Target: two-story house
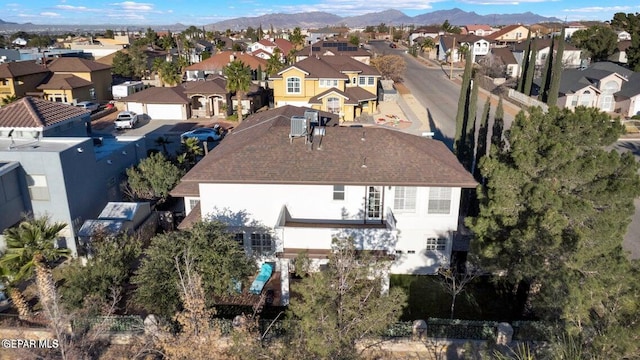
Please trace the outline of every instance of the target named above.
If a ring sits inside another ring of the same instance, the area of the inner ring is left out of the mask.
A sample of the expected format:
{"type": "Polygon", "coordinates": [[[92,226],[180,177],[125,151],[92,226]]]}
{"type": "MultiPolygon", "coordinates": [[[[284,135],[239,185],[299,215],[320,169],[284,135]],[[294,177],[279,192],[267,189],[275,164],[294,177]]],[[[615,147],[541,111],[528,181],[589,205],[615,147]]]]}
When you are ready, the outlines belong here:
{"type": "Polygon", "coordinates": [[[444,35],[439,37],[438,48],[438,60],[442,61],[459,62],[463,60],[464,55],[463,54],[465,50],[470,57],[472,62],[477,62],[478,57],[483,57],[489,54],[490,46],[490,42],[482,37],[474,35],[444,35]]]}
{"type": "Polygon", "coordinates": [[[108,201],[122,200],[119,184],[124,180],[125,169],[137,164],[140,159],[146,157],[146,143],[144,137],[93,138],[89,137],[90,112],[72,106],[43,100],[38,98],[25,97],[0,109],[0,233],[6,228],[19,222],[23,214],[31,213],[36,216],[49,216],[51,221],[64,223],[68,225],[60,235],[59,244],[77,254],[76,239],[77,233],[84,220],[95,217],[108,201]]]}
{"type": "Polygon", "coordinates": [[[440,27],[436,26],[425,26],[414,30],[409,34],[408,38],[409,46],[413,46],[418,38],[424,38],[429,37],[435,40],[440,35],[444,34],[444,31],[440,27]]]}
{"type": "Polygon", "coordinates": [[[263,71],[267,68],[267,60],[248,54],[229,51],[221,51],[207,59],[195,64],[189,66],[185,68],[186,78],[187,81],[191,81],[204,80],[207,75],[222,75],[224,67],[236,60],[242,61],[243,63],[251,68],[253,76],[253,80],[265,80],[256,78],[259,69],[263,71]]]}
{"type": "Polygon", "coordinates": [[[271,76],[275,107],[290,105],[311,107],[315,109],[338,114],[343,121],[352,121],[363,113],[373,114],[377,107],[377,96],[378,82],[381,76],[377,69],[347,56],[313,56],[300,61],[282,70],[277,75],[271,76]]]}
{"type": "Polygon", "coordinates": [[[466,25],[462,27],[462,33],[465,34],[471,34],[479,36],[487,36],[494,32],[495,30],[490,26],[486,24],[474,24],[470,25],[466,25]]]}
{"type": "Polygon", "coordinates": [[[316,264],[326,263],[332,240],[337,237],[352,239],[359,250],[373,251],[393,259],[391,274],[434,274],[438,268],[449,263],[455,234],[458,228],[459,208],[462,188],[475,188],[476,183],[443,142],[380,127],[337,127],[337,115],[294,106],[285,106],[251,115],[246,119],[186,175],[172,192],[173,196],[184,197],[187,224],[200,219],[216,219],[226,222],[246,251],[260,262],[273,262],[281,273],[283,296],[288,297],[288,277],[297,255],[304,250],[316,264]]]}
{"type": "Polygon", "coordinates": [[[349,56],[369,66],[372,55],[369,51],[365,49],[350,43],[347,39],[335,38],[317,42],[311,45],[307,46],[300,50],[295,55],[295,61],[298,62],[308,57],[319,56],[349,56]]]}
{"type": "Polygon", "coordinates": [[[20,97],[27,95],[27,93],[36,91],[36,87],[40,84],[50,75],[50,71],[43,65],[35,61],[30,61],[8,62],[0,64],[0,100],[11,96],[20,97]]]}
{"type": "MultiPolygon", "coordinates": [[[[564,44],[563,59],[562,63],[564,68],[577,68],[581,66],[582,62],[581,56],[582,50],[565,41],[564,44]]],[[[535,63],[537,68],[542,68],[544,65],[551,49],[551,38],[537,38],[532,40],[535,44],[537,50],[535,63]]],[[[514,56],[520,66],[524,65],[523,64],[522,60],[528,46],[527,40],[512,46],[514,56]]],[[[555,39],[553,45],[555,54],[558,48],[560,40],[555,39]]]]}
{"type": "Polygon", "coordinates": [[[502,28],[486,36],[486,37],[490,42],[495,43],[499,45],[506,45],[521,42],[525,40],[528,36],[529,32],[528,28],[522,25],[516,24],[518,25],[509,25],[502,28]]]}
{"type": "Polygon", "coordinates": [[[112,99],[111,88],[112,79],[111,72],[111,66],[85,59],[73,57],[61,57],[53,60],[47,64],[47,69],[55,75],[49,79],[54,83],[47,85],[45,82],[41,88],[44,92],[44,97],[53,101],[57,101],[66,95],[66,89],[61,89],[58,92],[53,85],[58,83],[64,79],[73,85],[77,85],[76,90],[71,92],[72,97],[63,102],[68,102],[89,100],[106,101],[112,99]]]}
{"type": "Polygon", "coordinates": [[[594,68],[589,68],[585,69],[565,69],[562,73],[558,101],[558,107],[573,109],[577,106],[595,107],[605,112],[613,112],[616,108],[616,106],[614,94],[618,93],[622,88],[624,83],[628,81],[626,77],[618,73],[594,68]]]}

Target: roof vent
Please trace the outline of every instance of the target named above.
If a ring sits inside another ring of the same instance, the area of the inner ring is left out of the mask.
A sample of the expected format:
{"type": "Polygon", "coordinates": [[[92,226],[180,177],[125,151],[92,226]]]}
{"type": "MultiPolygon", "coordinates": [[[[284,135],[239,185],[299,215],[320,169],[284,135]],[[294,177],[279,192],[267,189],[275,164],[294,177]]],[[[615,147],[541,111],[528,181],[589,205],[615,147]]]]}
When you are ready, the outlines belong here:
{"type": "Polygon", "coordinates": [[[307,135],[307,118],[303,116],[291,116],[291,127],[289,137],[291,142],[294,137],[302,137],[307,135]]]}
{"type": "Polygon", "coordinates": [[[324,124],[320,124],[320,119],[319,112],[316,110],[305,110],[304,114],[305,120],[306,118],[309,122],[309,126],[311,127],[324,126],[324,124]]]}

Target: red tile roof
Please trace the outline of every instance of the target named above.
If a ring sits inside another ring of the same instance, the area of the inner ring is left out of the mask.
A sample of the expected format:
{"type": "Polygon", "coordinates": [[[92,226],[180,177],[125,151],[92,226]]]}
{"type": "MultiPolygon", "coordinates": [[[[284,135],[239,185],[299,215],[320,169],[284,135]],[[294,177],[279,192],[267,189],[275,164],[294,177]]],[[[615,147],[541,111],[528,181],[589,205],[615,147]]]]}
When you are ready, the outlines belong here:
{"type": "Polygon", "coordinates": [[[70,105],[43,100],[38,98],[29,97],[25,97],[17,101],[1,108],[0,109],[0,127],[9,128],[35,128],[46,127],[69,119],[88,114],[88,112],[82,109],[70,105]]]}
{"type": "Polygon", "coordinates": [[[314,139],[311,147],[302,139],[289,139],[291,116],[302,116],[306,108],[285,106],[251,115],[236,128],[183,178],[172,194],[186,194],[195,189],[194,184],[201,183],[321,184],[372,185],[439,186],[473,188],[478,184],[462,166],[451,151],[442,142],[380,127],[336,127],[337,115],[321,111],[321,116],[331,117],[326,130],[326,137],[314,139]]]}
{"type": "Polygon", "coordinates": [[[237,59],[241,61],[246,65],[250,66],[252,70],[257,70],[259,66],[264,70],[267,64],[266,60],[247,54],[229,51],[222,51],[205,60],[187,67],[186,70],[220,71],[234,59],[237,59]]]}
{"type": "Polygon", "coordinates": [[[45,66],[37,64],[35,60],[31,61],[24,61],[12,62],[4,63],[0,64],[0,78],[14,78],[26,75],[34,74],[38,73],[49,72],[49,71],[45,66]]]}

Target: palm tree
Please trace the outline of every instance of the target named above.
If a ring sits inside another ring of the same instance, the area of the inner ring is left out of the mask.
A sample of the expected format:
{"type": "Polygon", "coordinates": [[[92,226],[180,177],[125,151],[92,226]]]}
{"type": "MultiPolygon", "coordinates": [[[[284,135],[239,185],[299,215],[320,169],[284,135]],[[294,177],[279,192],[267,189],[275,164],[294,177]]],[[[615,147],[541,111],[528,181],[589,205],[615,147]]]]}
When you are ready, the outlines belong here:
{"type": "Polygon", "coordinates": [[[227,79],[227,83],[226,87],[227,91],[236,93],[238,123],[242,122],[242,100],[245,94],[249,90],[251,83],[251,68],[239,60],[235,60],[229,63],[223,70],[224,74],[227,79]]]}
{"type": "Polygon", "coordinates": [[[3,234],[6,242],[6,250],[0,258],[0,271],[5,286],[8,290],[10,296],[18,310],[21,317],[29,316],[29,309],[20,292],[16,287],[18,283],[32,277],[35,266],[35,259],[39,258],[48,263],[52,263],[62,258],[70,257],[70,250],[56,247],[54,242],[60,233],[67,225],[63,223],[56,223],[50,224],[47,216],[37,218],[30,218],[23,221],[16,227],[6,229],[3,234]]]}
{"type": "Polygon", "coordinates": [[[291,35],[290,36],[290,41],[294,46],[294,50],[299,50],[304,47],[304,36],[301,31],[300,27],[295,27],[291,35]]]}
{"type": "Polygon", "coordinates": [[[4,106],[16,101],[20,98],[19,97],[15,95],[9,95],[3,98],[2,98],[1,102],[2,106],[4,106]]]}

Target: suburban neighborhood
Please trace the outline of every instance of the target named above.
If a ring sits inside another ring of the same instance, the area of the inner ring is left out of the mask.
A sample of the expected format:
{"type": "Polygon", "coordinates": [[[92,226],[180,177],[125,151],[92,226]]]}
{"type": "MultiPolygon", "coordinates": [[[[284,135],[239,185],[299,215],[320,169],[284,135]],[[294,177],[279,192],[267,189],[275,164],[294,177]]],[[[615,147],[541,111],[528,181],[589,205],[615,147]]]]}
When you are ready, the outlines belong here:
{"type": "Polygon", "coordinates": [[[283,28],[258,22],[237,29],[187,25],[180,31],[151,27],[57,33],[34,31],[0,32],[0,306],[1,359],[636,359],[640,352],[640,14],[618,12],[608,21],[464,24],[455,22],[283,28]]]}

